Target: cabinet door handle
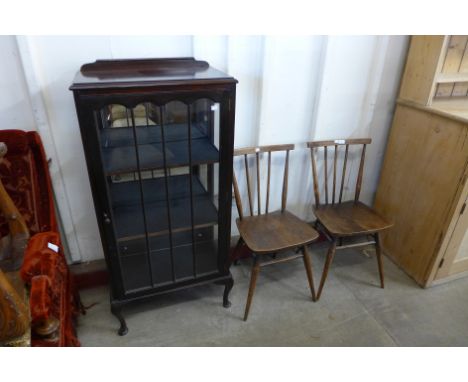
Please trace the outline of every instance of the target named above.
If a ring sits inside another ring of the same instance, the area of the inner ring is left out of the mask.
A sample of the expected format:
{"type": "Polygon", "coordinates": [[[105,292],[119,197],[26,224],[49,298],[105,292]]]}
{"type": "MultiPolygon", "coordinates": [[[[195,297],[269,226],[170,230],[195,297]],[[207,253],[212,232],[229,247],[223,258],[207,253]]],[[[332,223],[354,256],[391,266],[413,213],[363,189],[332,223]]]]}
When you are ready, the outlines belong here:
{"type": "Polygon", "coordinates": [[[110,224],[111,222],[111,221],[108,215],[106,214],[108,213],[104,213],[104,215],[103,213],[104,221],[106,224],[110,224]]]}

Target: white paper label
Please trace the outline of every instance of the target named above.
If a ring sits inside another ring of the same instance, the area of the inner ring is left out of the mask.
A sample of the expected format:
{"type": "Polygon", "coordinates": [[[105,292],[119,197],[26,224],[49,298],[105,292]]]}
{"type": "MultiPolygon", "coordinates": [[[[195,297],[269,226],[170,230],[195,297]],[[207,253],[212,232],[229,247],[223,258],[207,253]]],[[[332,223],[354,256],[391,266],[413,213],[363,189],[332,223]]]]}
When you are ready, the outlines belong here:
{"type": "Polygon", "coordinates": [[[345,140],[334,140],[334,143],[337,144],[345,144],[345,140]]]}
{"type": "Polygon", "coordinates": [[[57,254],[59,251],[59,247],[56,245],[52,243],[48,242],[47,247],[48,245],[48,248],[56,252],[57,254]]]}
{"type": "Polygon", "coordinates": [[[257,147],[256,149],[255,147],[255,152],[259,152],[260,150],[261,149],[257,147]]]}

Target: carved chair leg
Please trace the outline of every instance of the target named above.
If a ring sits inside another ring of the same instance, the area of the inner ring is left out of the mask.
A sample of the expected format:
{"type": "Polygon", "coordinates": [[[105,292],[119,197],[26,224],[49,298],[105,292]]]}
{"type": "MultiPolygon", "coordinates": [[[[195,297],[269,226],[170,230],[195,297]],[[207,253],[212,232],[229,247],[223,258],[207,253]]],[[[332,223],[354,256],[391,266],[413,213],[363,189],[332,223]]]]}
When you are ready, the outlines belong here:
{"type": "Polygon", "coordinates": [[[333,239],[333,240],[328,250],[327,256],[324,267],[316,299],[318,301],[320,298],[326,279],[328,274],[329,268],[333,260],[336,250],[336,239],[333,239]]]}
{"type": "Polygon", "coordinates": [[[316,296],[313,279],[312,264],[308,251],[307,247],[305,244],[302,249],[303,253],[303,260],[304,264],[307,274],[309,285],[311,291],[312,297],[312,299],[315,303],[316,299],[316,296]]]}
{"type": "Polygon", "coordinates": [[[259,259],[258,261],[258,256],[254,256],[254,263],[252,267],[251,274],[250,284],[248,294],[245,310],[244,315],[244,321],[246,321],[248,317],[249,312],[252,300],[256,285],[257,278],[260,268],[259,259]]]}
{"type": "Polygon", "coordinates": [[[125,321],[122,315],[121,310],[121,306],[116,306],[118,305],[111,304],[111,313],[118,319],[120,323],[120,327],[118,331],[119,336],[123,336],[128,333],[128,329],[125,321]]]}
{"type": "Polygon", "coordinates": [[[384,288],[384,274],[383,267],[382,254],[379,233],[376,233],[375,236],[376,255],[378,264],[378,267],[380,279],[380,284],[381,288],[384,288]]]}
{"type": "Polygon", "coordinates": [[[225,286],[223,296],[223,307],[225,308],[229,308],[231,305],[231,303],[228,298],[230,292],[233,287],[234,282],[232,277],[225,281],[225,286]]]}

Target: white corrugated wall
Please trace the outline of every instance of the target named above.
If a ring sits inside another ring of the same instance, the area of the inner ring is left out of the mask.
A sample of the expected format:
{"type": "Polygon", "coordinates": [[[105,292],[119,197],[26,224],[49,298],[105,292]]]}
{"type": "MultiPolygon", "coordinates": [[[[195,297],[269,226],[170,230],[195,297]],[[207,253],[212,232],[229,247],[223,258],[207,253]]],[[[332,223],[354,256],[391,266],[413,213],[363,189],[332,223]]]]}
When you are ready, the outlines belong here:
{"type": "MultiPolygon", "coordinates": [[[[68,88],[81,64],[101,58],[121,58],[189,56],[208,61],[211,65],[227,72],[238,79],[235,147],[282,143],[296,143],[298,148],[291,155],[288,203],[290,209],[302,218],[311,220],[312,186],[310,172],[310,158],[304,144],[306,140],[371,136],[373,142],[368,151],[362,194],[363,201],[372,202],[376,187],[409,38],[401,36],[192,36],[106,36],[20,37],[2,36],[0,42],[13,46],[11,52],[1,51],[3,63],[12,59],[22,63],[22,74],[26,83],[24,96],[28,101],[20,108],[32,107],[24,113],[34,115],[36,128],[45,139],[46,150],[53,159],[52,174],[61,216],[73,261],[86,261],[102,258],[102,252],[72,95],[68,88]]],[[[271,200],[279,205],[281,185],[272,178],[271,200]]],[[[1,92],[8,92],[12,84],[0,72],[1,92]]],[[[275,173],[280,178],[280,167],[274,163],[275,173]]],[[[233,208],[233,219],[238,215],[233,208]]],[[[11,125],[0,128],[15,128],[11,125]]]]}

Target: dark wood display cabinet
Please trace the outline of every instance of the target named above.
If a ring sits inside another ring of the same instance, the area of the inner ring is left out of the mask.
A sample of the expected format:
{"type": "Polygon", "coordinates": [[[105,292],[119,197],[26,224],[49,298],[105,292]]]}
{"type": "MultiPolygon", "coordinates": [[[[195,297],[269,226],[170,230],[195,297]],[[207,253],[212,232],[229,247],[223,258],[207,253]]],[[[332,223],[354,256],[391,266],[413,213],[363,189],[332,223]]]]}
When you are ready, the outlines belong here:
{"type": "Polygon", "coordinates": [[[100,60],[82,66],[70,88],[73,91],[98,223],[111,282],[111,311],[120,321],[119,335],[125,335],[128,330],[121,311],[123,305],[165,293],[210,282],[224,284],[223,306],[229,307],[228,295],[233,285],[233,279],[226,265],[230,243],[232,162],[233,152],[236,79],[211,67],[205,62],[187,58],[166,59],[100,60]]]}

